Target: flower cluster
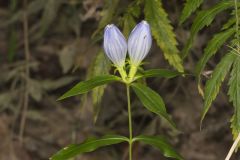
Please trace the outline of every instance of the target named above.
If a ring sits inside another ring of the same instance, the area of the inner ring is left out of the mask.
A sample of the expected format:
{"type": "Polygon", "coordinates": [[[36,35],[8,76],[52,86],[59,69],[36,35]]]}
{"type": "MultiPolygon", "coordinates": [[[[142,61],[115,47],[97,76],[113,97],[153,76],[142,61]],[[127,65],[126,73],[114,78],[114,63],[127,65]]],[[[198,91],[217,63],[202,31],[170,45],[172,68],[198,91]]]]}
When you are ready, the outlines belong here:
{"type": "Polygon", "coordinates": [[[116,26],[112,24],[105,27],[104,36],[104,48],[105,52],[108,57],[113,63],[117,68],[123,80],[127,80],[132,81],[137,71],[138,66],[139,66],[148,53],[150,49],[152,44],[152,40],[150,28],[149,24],[145,21],[143,21],[136,25],[136,26],[132,31],[129,37],[127,42],[125,38],[121,32],[116,26]],[[125,64],[127,52],[128,52],[130,60],[130,71],[128,75],[126,73],[125,68],[125,64]]]}

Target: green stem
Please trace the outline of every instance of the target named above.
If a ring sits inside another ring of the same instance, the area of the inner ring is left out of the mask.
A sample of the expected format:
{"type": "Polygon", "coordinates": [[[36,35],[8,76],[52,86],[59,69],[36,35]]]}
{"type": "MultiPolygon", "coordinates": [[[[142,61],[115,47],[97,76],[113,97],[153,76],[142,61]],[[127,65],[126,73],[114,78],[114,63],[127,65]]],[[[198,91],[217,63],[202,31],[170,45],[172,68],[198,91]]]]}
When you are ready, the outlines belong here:
{"type": "Polygon", "coordinates": [[[123,66],[119,67],[117,67],[118,70],[124,82],[125,81],[126,81],[127,76],[126,71],[125,71],[123,66]]]}
{"type": "Polygon", "coordinates": [[[131,64],[131,67],[129,72],[129,76],[127,77],[129,77],[129,81],[133,81],[134,78],[138,68],[138,65],[135,65],[131,64]]]}
{"type": "Polygon", "coordinates": [[[128,108],[128,112],[129,126],[129,160],[132,160],[132,141],[133,137],[132,130],[132,119],[131,108],[130,93],[130,88],[128,83],[126,86],[127,90],[127,94],[128,108]]]}

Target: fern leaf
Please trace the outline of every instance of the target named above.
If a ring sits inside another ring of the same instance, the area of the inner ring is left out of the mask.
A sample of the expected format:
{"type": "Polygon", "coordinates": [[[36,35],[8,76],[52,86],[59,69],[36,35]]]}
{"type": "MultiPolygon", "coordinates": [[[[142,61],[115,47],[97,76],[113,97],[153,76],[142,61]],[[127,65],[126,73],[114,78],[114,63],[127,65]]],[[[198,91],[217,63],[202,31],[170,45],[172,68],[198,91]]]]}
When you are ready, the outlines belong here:
{"type": "Polygon", "coordinates": [[[206,84],[204,98],[204,107],[202,113],[201,120],[201,124],[203,120],[211,105],[213,101],[216,97],[218,93],[221,86],[222,82],[231,68],[232,65],[236,56],[235,54],[229,53],[224,56],[220,62],[216,67],[213,72],[211,79],[208,80],[206,84]]]}
{"type": "Polygon", "coordinates": [[[184,8],[180,18],[180,24],[182,24],[191,14],[192,13],[203,3],[203,0],[187,0],[184,6],[184,8]]]}
{"type": "Polygon", "coordinates": [[[170,22],[167,17],[167,13],[165,11],[162,7],[162,4],[160,0],[145,0],[145,7],[144,11],[146,19],[150,24],[152,31],[152,33],[157,42],[157,43],[163,51],[164,57],[168,60],[171,65],[175,67],[178,71],[183,72],[183,68],[182,61],[179,55],[179,51],[176,46],[177,46],[177,43],[176,38],[171,25],[170,26],[170,22]]]}
{"type": "Polygon", "coordinates": [[[235,30],[236,29],[232,28],[225,31],[219,33],[215,35],[214,36],[210,41],[207,46],[204,50],[204,54],[203,55],[199,61],[196,66],[195,73],[198,78],[200,78],[200,75],[205,66],[208,61],[219,49],[235,32],[235,30]]]}
{"type": "Polygon", "coordinates": [[[232,128],[238,132],[239,134],[240,130],[240,57],[237,55],[235,55],[236,57],[234,61],[233,68],[231,72],[231,74],[229,82],[229,88],[228,93],[230,98],[229,99],[233,104],[235,110],[234,115],[234,117],[232,123],[232,128]]]}
{"type": "Polygon", "coordinates": [[[234,17],[230,18],[227,22],[227,23],[224,24],[221,30],[225,30],[233,26],[236,22],[236,18],[234,17]]]}
{"type": "Polygon", "coordinates": [[[210,25],[214,19],[217,14],[233,6],[234,4],[233,2],[228,0],[224,0],[217,4],[213,7],[209,9],[202,11],[200,11],[195,19],[191,28],[190,34],[191,33],[190,37],[187,42],[183,50],[182,57],[185,58],[186,58],[192,46],[194,39],[199,31],[204,27],[210,25]]]}

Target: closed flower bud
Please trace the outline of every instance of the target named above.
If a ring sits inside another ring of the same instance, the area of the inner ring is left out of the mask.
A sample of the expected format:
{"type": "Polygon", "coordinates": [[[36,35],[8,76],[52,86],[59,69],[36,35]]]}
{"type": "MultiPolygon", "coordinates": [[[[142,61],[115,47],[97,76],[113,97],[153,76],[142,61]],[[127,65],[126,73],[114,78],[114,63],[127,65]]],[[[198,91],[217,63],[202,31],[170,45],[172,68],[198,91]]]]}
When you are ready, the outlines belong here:
{"type": "Polygon", "coordinates": [[[111,24],[112,25],[108,25],[105,27],[104,36],[104,48],[105,52],[108,57],[116,66],[121,68],[125,65],[125,61],[127,50],[127,45],[126,40],[123,35],[120,31],[115,25],[111,24]]]}
{"type": "Polygon", "coordinates": [[[152,40],[150,28],[149,24],[145,21],[142,21],[134,28],[129,37],[128,42],[128,50],[130,58],[130,61],[132,65],[138,66],[148,53],[150,49],[152,44],[152,40]]]}

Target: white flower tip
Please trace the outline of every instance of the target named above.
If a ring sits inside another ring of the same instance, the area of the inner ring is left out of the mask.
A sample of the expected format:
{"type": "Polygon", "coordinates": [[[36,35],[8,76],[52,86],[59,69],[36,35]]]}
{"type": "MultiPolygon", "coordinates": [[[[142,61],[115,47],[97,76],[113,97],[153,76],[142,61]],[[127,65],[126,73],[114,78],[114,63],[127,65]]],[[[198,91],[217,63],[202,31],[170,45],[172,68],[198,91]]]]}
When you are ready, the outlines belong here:
{"type": "Polygon", "coordinates": [[[109,24],[104,28],[108,29],[116,26],[113,24],[109,24]]]}
{"type": "Polygon", "coordinates": [[[149,25],[147,21],[143,20],[141,22],[142,24],[149,25]]]}

